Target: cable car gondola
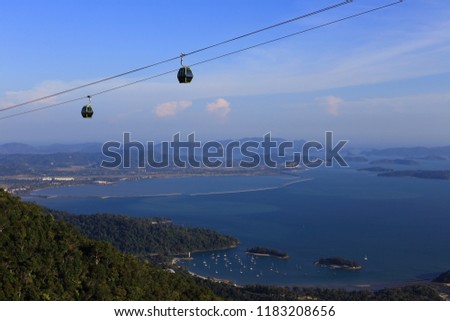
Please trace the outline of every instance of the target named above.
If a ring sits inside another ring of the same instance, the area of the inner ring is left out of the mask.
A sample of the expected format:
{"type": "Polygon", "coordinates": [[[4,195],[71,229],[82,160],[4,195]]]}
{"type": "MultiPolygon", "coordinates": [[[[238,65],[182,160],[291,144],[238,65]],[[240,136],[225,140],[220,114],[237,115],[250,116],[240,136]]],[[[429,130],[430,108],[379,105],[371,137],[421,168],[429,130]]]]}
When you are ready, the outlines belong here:
{"type": "Polygon", "coordinates": [[[89,104],[82,107],[81,112],[82,117],[85,118],[92,118],[92,117],[94,113],[93,109],[90,104],[91,102],[91,98],[92,97],[88,96],[89,100],[89,104]]]}
{"type": "Polygon", "coordinates": [[[181,83],[189,83],[191,82],[193,78],[193,74],[190,68],[188,67],[183,67],[179,69],[177,77],[180,84],[181,83]]]}
{"type": "Polygon", "coordinates": [[[90,105],[86,105],[82,107],[81,114],[83,118],[92,118],[94,112],[93,111],[92,107],[90,105]]]}
{"type": "Polygon", "coordinates": [[[177,77],[180,84],[181,83],[189,83],[191,82],[193,78],[193,74],[191,69],[190,68],[183,65],[183,60],[184,54],[181,54],[180,59],[181,57],[181,63],[182,67],[179,69],[177,77]]]}

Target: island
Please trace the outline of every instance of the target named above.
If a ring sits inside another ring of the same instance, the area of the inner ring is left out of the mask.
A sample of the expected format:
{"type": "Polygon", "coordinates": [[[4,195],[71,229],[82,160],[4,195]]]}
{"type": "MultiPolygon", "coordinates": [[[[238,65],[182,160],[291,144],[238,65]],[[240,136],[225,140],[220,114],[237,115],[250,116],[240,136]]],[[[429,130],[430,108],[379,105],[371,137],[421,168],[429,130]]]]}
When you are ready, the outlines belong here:
{"type": "Polygon", "coordinates": [[[281,259],[288,259],[289,257],[287,253],[283,252],[273,249],[262,247],[254,247],[246,250],[246,254],[260,256],[266,256],[275,257],[281,259]]]}
{"type": "Polygon", "coordinates": [[[411,171],[394,171],[382,173],[378,174],[378,176],[389,177],[412,177],[424,179],[433,179],[446,180],[450,180],[450,170],[415,170],[411,171]]]}
{"type": "Polygon", "coordinates": [[[428,156],[420,157],[419,157],[415,159],[423,160],[440,161],[444,161],[448,160],[448,158],[444,156],[436,155],[426,155],[428,156]]]}
{"type": "Polygon", "coordinates": [[[392,172],[393,170],[394,169],[390,169],[381,167],[367,167],[369,168],[364,168],[358,169],[358,171],[362,171],[375,172],[381,173],[388,172],[392,172]]]}
{"type": "Polygon", "coordinates": [[[363,156],[345,156],[345,160],[348,162],[356,162],[363,163],[370,162],[368,161],[370,160],[363,156]]]}
{"type": "Polygon", "coordinates": [[[419,162],[409,159],[380,159],[369,162],[372,165],[379,165],[383,164],[398,165],[403,165],[408,166],[419,165],[419,162]]]}
{"type": "Polygon", "coordinates": [[[314,262],[314,264],[333,269],[358,270],[362,269],[362,266],[356,262],[356,261],[343,258],[336,257],[332,257],[330,258],[321,258],[318,260],[314,262]]]}

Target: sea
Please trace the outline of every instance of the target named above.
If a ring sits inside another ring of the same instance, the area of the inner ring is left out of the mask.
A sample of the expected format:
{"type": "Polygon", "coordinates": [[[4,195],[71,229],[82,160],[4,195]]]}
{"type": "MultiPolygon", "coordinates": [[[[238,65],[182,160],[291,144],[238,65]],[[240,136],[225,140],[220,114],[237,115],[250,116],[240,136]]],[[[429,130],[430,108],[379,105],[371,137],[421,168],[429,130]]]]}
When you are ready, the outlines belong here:
{"type": "MultiPolygon", "coordinates": [[[[23,199],[52,208],[78,214],[109,213],[145,217],[168,217],[177,225],[209,228],[239,239],[240,245],[234,249],[191,254],[193,259],[179,262],[183,267],[198,275],[226,280],[239,285],[254,284],[297,286],[341,287],[349,289],[387,287],[429,280],[450,269],[450,181],[405,177],[401,178],[379,177],[376,173],[357,170],[368,165],[355,163],[348,168],[324,168],[286,171],[275,176],[220,176],[188,177],[126,181],[111,185],[94,185],[72,186],[36,191],[23,199]],[[355,260],[364,267],[360,270],[338,270],[314,265],[315,260],[327,257],[340,257],[355,260]],[[289,253],[289,260],[248,255],[245,250],[256,246],[266,247],[289,253]]],[[[416,166],[393,166],[397,169],[450,169],[450,161],[424,161],[416,166]]]]}

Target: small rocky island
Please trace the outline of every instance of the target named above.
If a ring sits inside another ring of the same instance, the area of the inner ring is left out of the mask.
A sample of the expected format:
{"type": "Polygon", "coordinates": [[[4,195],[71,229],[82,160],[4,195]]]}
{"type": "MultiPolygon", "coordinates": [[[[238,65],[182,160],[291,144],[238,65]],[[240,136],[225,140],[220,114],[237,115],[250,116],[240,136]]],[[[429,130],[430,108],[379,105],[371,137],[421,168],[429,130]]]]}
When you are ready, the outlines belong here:
{"type": "Polygon", "coordinates": [[[387,172],[391,172],[395,170],[381,167],[376,166],[378,167],[371,167],[358,169],[358,171],[362,171],[375,172],[382,173],[387,172]]]}
{"type": "Polygon", "coordinates": [[[288,259],[289,257],[287,253],[276,250],[263,247],[254,247],[246,250],[246,254],[260,256],[269,256],[278,258],[283,259],[288,259]]]}
{"type": "Polygon", "coordinates": [[[362,266],[356,262],[357,261],[336,257],[332,257],[330,258],[321,258],[318,260],[314,262],[314,264],[333,269],[358,270],[362,269],[362,266]]]}
{"type": "Polygon", "coordinates": [[[419,162],[409,159],[379,159],[377,160],[371,161],[370,164],[375,165],[385,164],[396,165],[403,165],[408,166],[419,165],[419,162]]]}

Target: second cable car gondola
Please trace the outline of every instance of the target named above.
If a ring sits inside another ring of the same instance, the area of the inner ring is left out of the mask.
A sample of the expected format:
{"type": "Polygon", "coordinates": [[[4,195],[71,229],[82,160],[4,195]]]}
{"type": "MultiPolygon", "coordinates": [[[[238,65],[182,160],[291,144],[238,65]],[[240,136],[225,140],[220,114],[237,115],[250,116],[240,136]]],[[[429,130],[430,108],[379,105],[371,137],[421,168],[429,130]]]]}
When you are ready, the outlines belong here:
{"type": "Polygon", "coordinates": [[[94,112],[93,111],[92,107],[90,105],[86,105],[82,107],[81,114],[83,118],[92,118],[94,112]]]}
{"type": "Polygon", "coordinates": [[[88,96],[89,100],[89,104],[82,107],[81,112],[82,117],[85,118],[92,118],[92,117],[94,113],[93,109],[91,105],[91,98],[92,97],[88,96]]]}

